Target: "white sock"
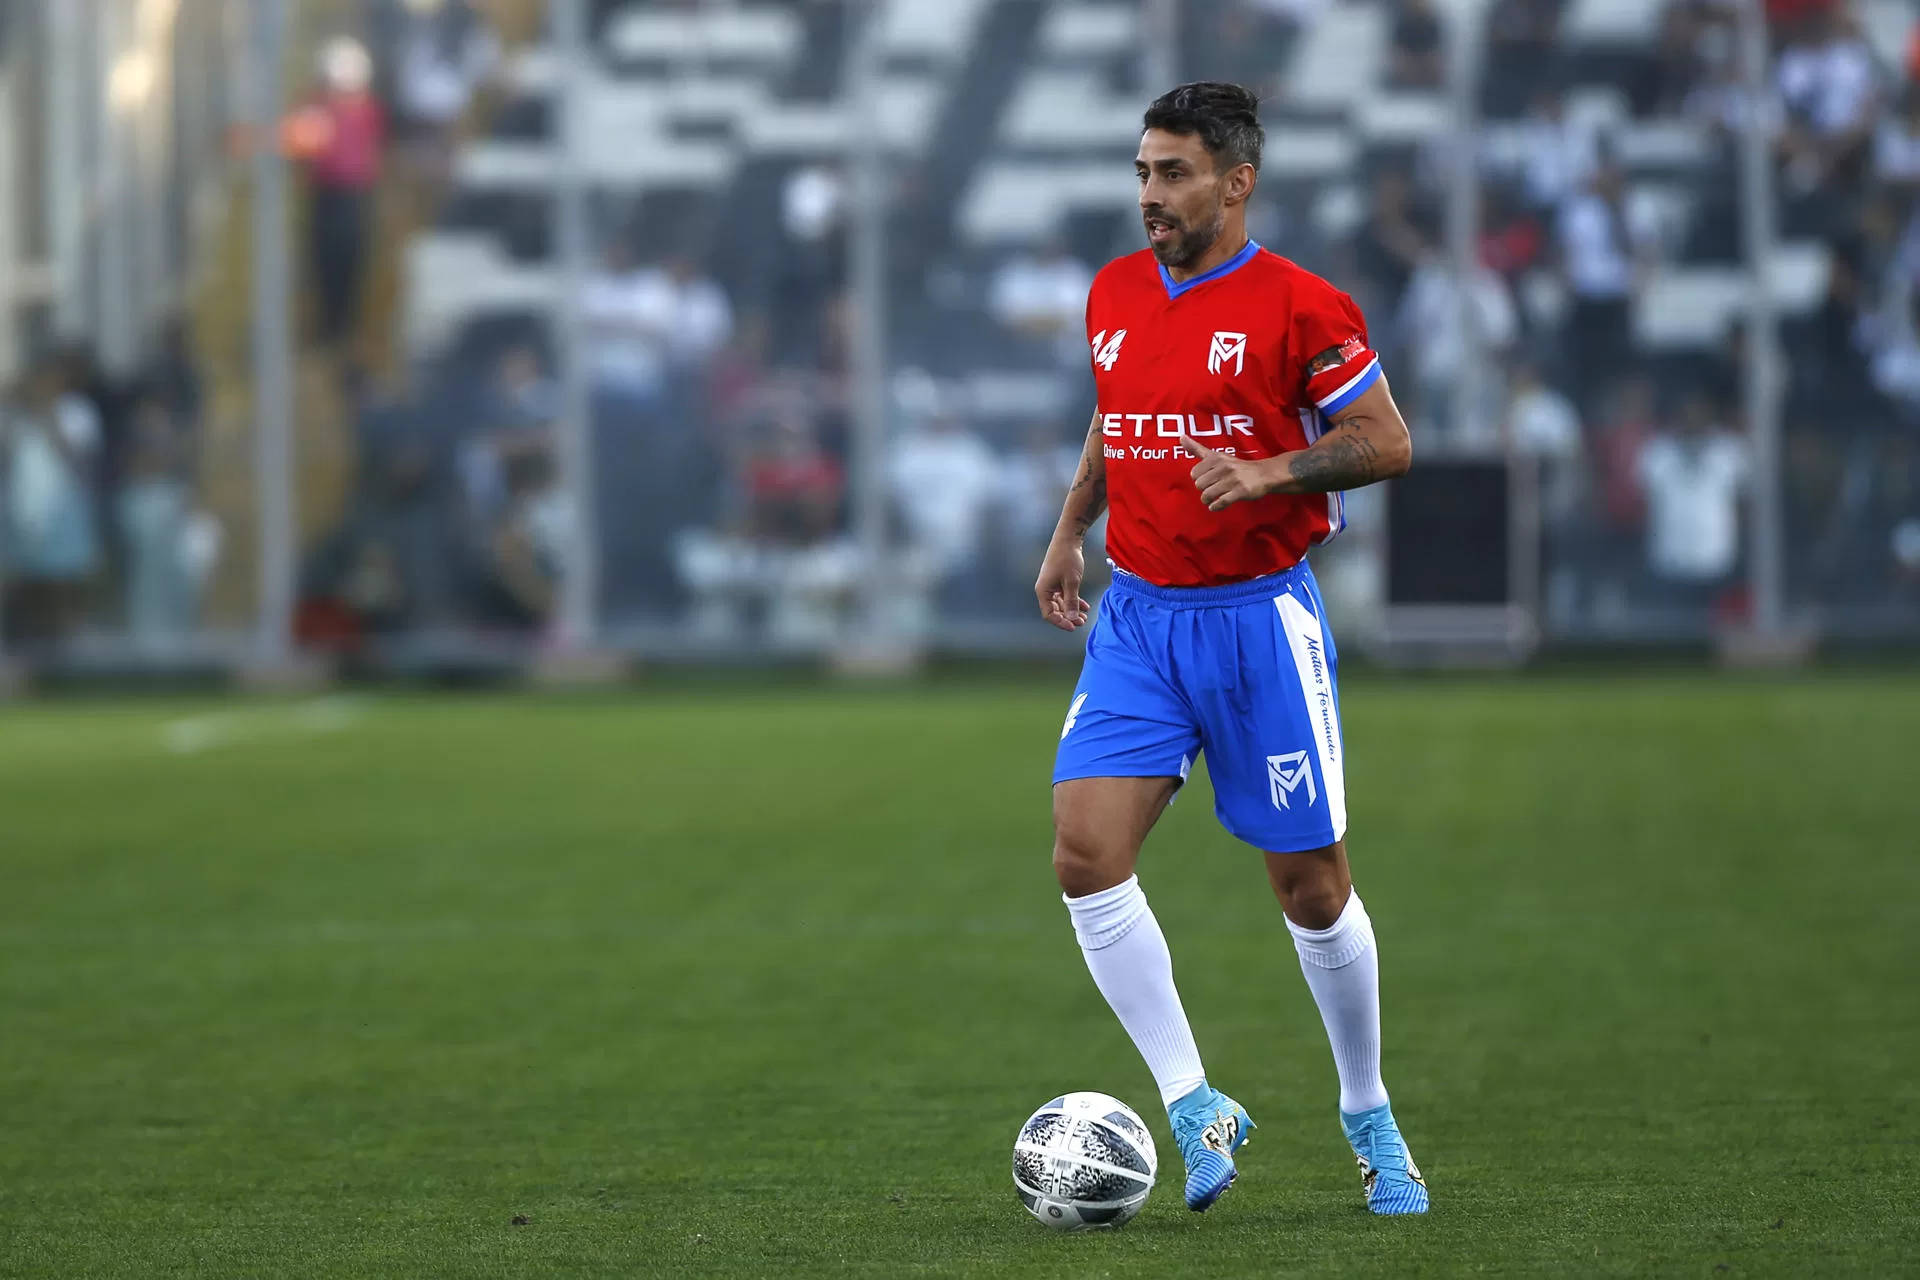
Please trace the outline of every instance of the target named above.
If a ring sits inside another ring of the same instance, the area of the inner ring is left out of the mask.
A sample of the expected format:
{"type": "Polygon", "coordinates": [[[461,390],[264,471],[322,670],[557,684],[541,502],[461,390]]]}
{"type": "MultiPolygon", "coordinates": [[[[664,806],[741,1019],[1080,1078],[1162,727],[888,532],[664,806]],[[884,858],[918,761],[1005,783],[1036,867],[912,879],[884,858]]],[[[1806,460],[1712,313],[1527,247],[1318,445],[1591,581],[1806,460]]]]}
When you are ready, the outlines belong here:
{"type": "Polygon", "coordinates": [[[1389,1098],[1381,1078],[1378,958],[1371,921],[1357,892],[1352,892],[1336,923],[1324,930],[1309,930],[1287,920],[1305,977],[1319,1009],[1332,1047],[1340,1085],[1340,1110],[1351,1115],[1386,1104],[1389,1098]]]}
{"type": "Polygon", "coordinates": [[[1145,1060],[1160,1090],[1163,1104],[1169,1104],[1205,1082],[1200,1057],[1174,982],[1169,948],[1135,876],[1118,886],[1079,898],[1063,897],[1093,979],[1145,1060]]]}

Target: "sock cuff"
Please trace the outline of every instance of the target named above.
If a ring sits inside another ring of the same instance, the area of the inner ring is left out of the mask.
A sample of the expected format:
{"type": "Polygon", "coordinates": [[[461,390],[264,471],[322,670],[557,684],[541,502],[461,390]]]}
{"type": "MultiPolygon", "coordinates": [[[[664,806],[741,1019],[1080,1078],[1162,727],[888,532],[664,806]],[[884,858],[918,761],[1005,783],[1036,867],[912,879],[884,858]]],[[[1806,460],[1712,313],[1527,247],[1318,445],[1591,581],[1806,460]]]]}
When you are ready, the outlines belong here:
{"type": "Polygon", "coordinates": [[[1111,888],[1078,898],[1062,895],[1081,945],[1087,950],[1099,950],[1120,941],[1148,914],[1147,901],[1135,875],[1111,888]]]}
{"type": "Polygon", "coordinates": [[[1355,961],[1373,945],[1374,937],[1370,919],[1356,890],[1350,890],[1348,901],[1333,925],[1323,930],[1308,930],[1288,919],[1287,926],[1294,939],[1297,952],[1303,961],[1323,969],[1339,969],[1355,961]]]}

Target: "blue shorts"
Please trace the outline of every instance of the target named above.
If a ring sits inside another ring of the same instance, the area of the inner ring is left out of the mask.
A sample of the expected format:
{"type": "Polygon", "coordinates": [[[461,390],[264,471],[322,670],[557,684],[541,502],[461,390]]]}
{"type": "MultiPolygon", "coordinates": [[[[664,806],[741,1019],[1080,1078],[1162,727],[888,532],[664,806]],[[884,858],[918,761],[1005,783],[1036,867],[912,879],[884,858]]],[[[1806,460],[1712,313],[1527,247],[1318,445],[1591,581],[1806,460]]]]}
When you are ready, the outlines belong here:
{"type": "Polygon", "coordinates": [[[1272,853],[1320,849],[1344,837],[1346,826],[1342,738],[1338,712],[1337,657],[1316,583],[1304,561],[1283,573],[1216,588],[1163,588],[1119,571],[1101,603],[1058,748],[1054,782],[1090,777],[1187,777],[1195,758],[1205,752],[1220,823],[1238,839],[1272,853]]]}

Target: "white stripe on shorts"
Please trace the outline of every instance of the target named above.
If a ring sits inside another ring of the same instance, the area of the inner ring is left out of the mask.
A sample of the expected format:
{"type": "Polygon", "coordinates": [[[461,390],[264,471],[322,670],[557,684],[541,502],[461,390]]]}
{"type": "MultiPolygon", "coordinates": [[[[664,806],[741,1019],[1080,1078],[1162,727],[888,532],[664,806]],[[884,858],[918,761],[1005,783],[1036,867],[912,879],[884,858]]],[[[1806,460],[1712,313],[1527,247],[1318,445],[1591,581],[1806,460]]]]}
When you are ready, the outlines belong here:
{"type": "Polygon", "coordinates": [[[1319,618],[1290,593],[1274,598],[1292,652],[1305,702],[1335,841],[1343,838],[1347,827],[1342,744],[1332,677],[1327,661],[1324,634],[1319,618]]]}

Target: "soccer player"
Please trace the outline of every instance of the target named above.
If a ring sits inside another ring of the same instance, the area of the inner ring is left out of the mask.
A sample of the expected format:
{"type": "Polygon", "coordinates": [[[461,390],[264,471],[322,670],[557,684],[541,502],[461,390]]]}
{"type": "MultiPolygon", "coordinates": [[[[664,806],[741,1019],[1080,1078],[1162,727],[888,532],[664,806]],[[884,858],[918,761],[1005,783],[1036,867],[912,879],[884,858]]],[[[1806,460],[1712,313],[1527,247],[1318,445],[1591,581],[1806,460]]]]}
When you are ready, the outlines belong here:
{"type": "Polygon", "coordinates": [[[1406,473],[1411,443],[1353,301],[1326,282],[1249,240],[1244,223],[1265,143],[1255,96],[1237,85],[1198,82],[1171,90],[1148,108],[1135,164],[1148,249],[1111,262],[1094,281],[1086,313],[1098,401],[1082,460],[1035,585],[1042,616],[1067,631],[1085,624],[1083,535],[1108,511],[1107,550],[1115,566],[1063,729],[1054,774],[1054,867],[1091,975],[1152,1070],[1187,1167],[1186,1203],[1197,1212],[1210,1207],[1236,1177],[1233,1155],[1254,1125],[1241,1105],[1210,1086],[1174,981],[1168,946],[1134,873],[1142,842],[1204,751],[1215,791],[1217,817],[1230,833],[1264,852],[1267,871],[1334,1050],[1342,1127],[1357,1157],[1369,1209],[1378,1214],[1425,1213],[1429,1194],[1396,1124],[1381,1077],[1377,954],[1371,920],[1350,883],[1336,653],[1306,554],[1344,527],[1341,492],[1406,473]]]}

